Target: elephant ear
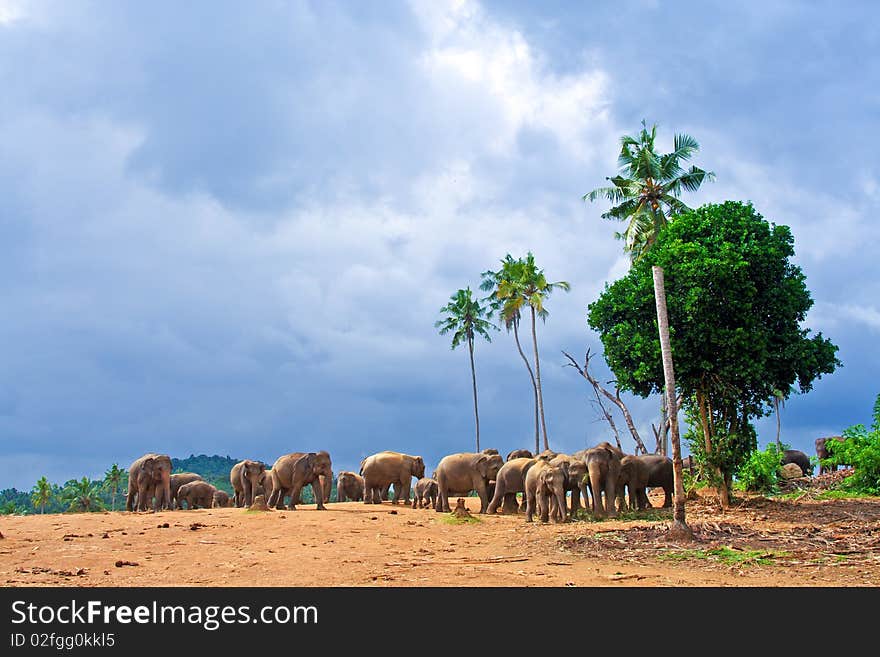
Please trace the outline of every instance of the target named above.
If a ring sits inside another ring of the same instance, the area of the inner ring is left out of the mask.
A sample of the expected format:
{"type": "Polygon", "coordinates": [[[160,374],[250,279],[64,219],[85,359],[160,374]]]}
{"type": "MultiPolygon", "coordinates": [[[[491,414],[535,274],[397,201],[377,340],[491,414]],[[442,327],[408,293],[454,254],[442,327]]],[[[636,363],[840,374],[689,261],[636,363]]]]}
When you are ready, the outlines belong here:
{"type": "Polygon", "coordinates": [[[486,455],[481,453],[476,455],[472,460],[472,464],[475,469],[484,477],[488,477],[488,473],[489,457],[486,455]]]}
{"type": "Polygon", "coordinates": [[[148,470],[152,470],[154,463],[154,458],[147,458],[141,463],[140,468],[140,472],[144,472],[148,470]]]}

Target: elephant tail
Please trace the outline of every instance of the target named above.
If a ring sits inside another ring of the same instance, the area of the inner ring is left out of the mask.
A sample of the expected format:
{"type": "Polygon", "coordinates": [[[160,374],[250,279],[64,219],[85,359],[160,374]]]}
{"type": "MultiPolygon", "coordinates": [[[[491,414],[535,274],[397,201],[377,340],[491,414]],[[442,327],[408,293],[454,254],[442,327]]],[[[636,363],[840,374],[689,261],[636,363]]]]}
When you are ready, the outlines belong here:
{"type": "Polygon", "coordinates": [[[364,466],[367,459],[365,457],[360,463],[359,470],[359,474],[362,476],[364,472],[364,466]]]}

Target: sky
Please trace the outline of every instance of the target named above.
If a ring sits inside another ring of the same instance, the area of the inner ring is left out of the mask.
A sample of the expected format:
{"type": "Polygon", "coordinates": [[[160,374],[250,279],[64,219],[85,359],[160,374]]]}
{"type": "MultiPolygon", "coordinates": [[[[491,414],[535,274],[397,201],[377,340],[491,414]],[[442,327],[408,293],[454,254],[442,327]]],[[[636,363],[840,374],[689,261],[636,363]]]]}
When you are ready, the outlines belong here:
{"type": "MultiPolygon", "coordinates": [[[[603,203],[585,203],[581,196],[614,175],[620,136],[656,122],[660,151],[670,151],[674,133],[690,133],[701,145],[691,163],[716,172],[716,180],[682,199],[692,206],[731,199],[751,202],[767,220],[792,227],[798,263],[815,303],[803,325],[838,344],[843,367],[817,381],[809,394],[792,396],[781,411],[782,441],[813,455],[813,440],[870,420],[880,367],[880,226],[873,212],[880,198],[880,86],[880,11],[873,2],[679,2],[534,2],[518,1],[112,2],[0,0],[0,488],[28,489],[40,475],[54,481],[101,476],[113,462],[124,466],[145,452],[226,455],[272,462],[283,453],[327,449],[336,470],[357,468],[362,457],[387,448],[423,456],[430,470],[444,454],[474,450],[474,424],[468,354],[434,329],[441,308],[458,288],[478,288],[481,273],[530,250],[551,281],[568,280],[572,291],[553,293],[546,323],[537,325],[550,447],[567,453],[612,438],[587,385],[561,354],[601,353],[600,337],[586,326],[587,306],[629,267],[603,203]]],[[[533,445],[531,386],[511,336],[502,331],[475,347],[482,445],[507,451],[533,445]]],[[[624,396],[649,447],[660,401],[624,396]]],[[[760,447],[776,439],[776,417],[757,420],[760,447]]],[[[603,381],[613,377],[597,356],[592,370],[603,381]]]]}

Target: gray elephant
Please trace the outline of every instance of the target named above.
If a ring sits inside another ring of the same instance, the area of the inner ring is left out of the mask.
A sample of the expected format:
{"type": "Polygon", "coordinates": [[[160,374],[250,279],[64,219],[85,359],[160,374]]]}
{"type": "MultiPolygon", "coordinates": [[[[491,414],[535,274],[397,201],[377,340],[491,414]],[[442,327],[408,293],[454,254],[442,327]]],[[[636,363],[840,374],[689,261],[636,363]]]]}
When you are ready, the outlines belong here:
{"type": "Polygon", "coordinates": [[[616,494],[622,508],[625,486],[629,492],[629,509],[634,510],[641,510],[652,507],[647,497],[647,488],[662,488],[665,494],[663,508],[671,507],[674,493],[674,485],[673,464],[671,458],[658,454],[648,454],[644,455],[626,455],[621,459],[616,494]]]}
{"type": "MultiPolygon", "coordinates": [[[[562,467],[565,476],[564,485],[564,489],[567,493],[570,492],[570,517],[574,519],[578,510],[580,509],[580,503],[581,491],[584,486],[587,473],[587,466],[584,460],[573,455],[559,454],[548,462],[552,465],[557,465],[562,467]]],[[[589,505],[589,500],[585,498],[584,504],[589,505]]]]}
{"type": "Polygon", "coordinates": [[[508,453],[505,461],[510,461],[516,458],[534,458],[533,454],[530,450],[526,449],[515,449],[508,453]]]}
{"type": "Polygon", "coordinates": [[[172,473],[170,477],[171,505],[172,509],[176,509],[179,508],[178,499],[179,490],[182,485],[195,481],[204,481],[204,478],[199,474],[191,472],[186,472],[184,473],[172,473]]]}
{"type": "Polygon", "coordinates": [[[217,508],[232,507],[232,499],[226,491],[221,490],[217,489],[213,496],[213,501],[212,508],[217,508]]]}
{"type": "Polygon", "coordinates": [[[436,471],[439,500],[435,510],[439,512],[450,512],[449,495],[467,496],[471,491],[476,491],[481,501],[480,514],[486,513],[490,499],[490,481],[495,481],[499,471],[504,464],[502,457],[498,454],[490,455],[479,453],[459,453],[445,456],[438,465],[436,471]]]}
{"type": "Polygon", "coordinates": [[[828,440],[834,440],[842,442],[846,439],[842,436],[829,436],[829,437],[816,438],[815,443],[816,454],[819,460],[819,473],[820,475],[830,471],[837,471],[837,464],[831,465],[822,464],[824,460],[830,458],[831,454],[826,445],[828,440]]]}
{"type": "Polygon", "coordinates": [[[365,489],[364,498],[364,504],[381,504],[383,496],[387,494],[388,486],[394,484],[394,495],[391,503],[396,505],[401,498],[405,503],[409,503],[410,491],[413,477],[420,479],[424,477],[425,467],[422,457],[391,451],[384,451],[369,456],[362,460],[359,472],[363,476],[365,489]]]}
{"type": "Polygon", "coordinates": [[[172,504],[170,485],[170,480],[172,465],[170,456],[163,454],[149,453],[135,460],[129,468],[129,482],[126,505],[128,511],[135,511],[135,504],[138,511],[145,511],[151,504],[154,512],[160,509],[170,509],[172,504]]]}
{"type": "Polygon", "coordinates": [[[359,474],[349,471],[339,471],[337,478],[337,502],[344,502],[349,499],[353,501],[360,501],[364,499],[364,479],[359,474]]]}
{"type": "Polygon", "coordinates": [[[438,483],[435,479],[423,477],[416,482],[414,490],[414,495],[412,503],[412,508],[436,508],[438,496],[438,483]]]}
{"type": "Polygon", "coordinates": [[[271,474],[271,469],[267,469],[263,474],[257,487],[254,492],[254,496],[259,495],[263,495],[266,500],[270,499],[273,489],[271,474]]]}
{"type": "Polygon", "coordinates": [[[535,464],[527,470],[525,479],[526,515],[526,522],[532,522],[537,509],[540,521],[547,523],[551,518],[556,522],[566,522],[565,482],[567,477],[564,471],[568,464],[564,462],[555,464],[543,459],[536,459],[535,464]]]}
{"type": "Polygon", "coordinates": [[[246,459],[235,464],[230,471],[230,482],[234,491],[233,502],[235,507],[250,507],[256,494],[256,490],[264,479],[267,466],[262,461],[246,459]]]}
{"type": "Polygon", "coordinates": [[[620,474],[621,460],[624,456],[622,451],[606,442],[584,451],[584,460],[587,466],[592,497],[592,509],[594,517],[617,517],[617,511],[615,507],[617,482],[620,474]]]}
{"type": "Polygon", "coordinates": [[[813,472],[813,467],[808,456],[803,451],[790,449],[788,450],[784,450],[781,460],[781,465],[784,465],[788,463],[794,463],[798,465],[805,476],[812,476],[813,472]]]}
{"type": "Polygon", "coordinates": [[[518,507],[516,493],[523,493],[523,498],[520,510],[524,511],[526,507],[525,490],[525,477],[528,469],[536,463],[537,459],[529,457],[516,457],[505,462],[499,470],[496,476],[496,483],[493,496],[487,508],[487,514],[495,514],[500,505],[504,514],[510,514],[517,513],[518,507]]]}
{"type": "Polygon", "coordinates": [[[278,509],[284,509],[284,499],[290,495],[289,510],[296,510],[296,505],[299,501],[302,488],[306,485],[311,485],[318,510],[326,510],[324,503],[324,489],[321,477],[332,477],[332,467],[329,453],[324,451],[305,453],[291,453],[280,457],[276,460],[271,469],[273,491],[268,502],[269,506],[274,506],[278,509]]]}
{"type": "Polygon", "coordinates": [[[216,487],[206,481],[200,480],[195,480],[180,486],[178,490],[178,505],[182,509],[185,503],[188,509],[205,508],[213,508],[214,495],[217,491],[216,487]]]}

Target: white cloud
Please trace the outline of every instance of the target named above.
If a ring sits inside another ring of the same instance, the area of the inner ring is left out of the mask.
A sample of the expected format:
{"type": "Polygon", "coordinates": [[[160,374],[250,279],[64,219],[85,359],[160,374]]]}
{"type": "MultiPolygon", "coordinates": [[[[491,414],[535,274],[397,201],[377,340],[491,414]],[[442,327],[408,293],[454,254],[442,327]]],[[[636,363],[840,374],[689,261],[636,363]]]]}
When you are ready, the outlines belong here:
{"type": "Polygon", "coordinates": [[[20,0],[0,0],[0,26],[12,23],[15,21],[19,20],[25,16],[24,3],[20,0]]]}

